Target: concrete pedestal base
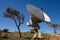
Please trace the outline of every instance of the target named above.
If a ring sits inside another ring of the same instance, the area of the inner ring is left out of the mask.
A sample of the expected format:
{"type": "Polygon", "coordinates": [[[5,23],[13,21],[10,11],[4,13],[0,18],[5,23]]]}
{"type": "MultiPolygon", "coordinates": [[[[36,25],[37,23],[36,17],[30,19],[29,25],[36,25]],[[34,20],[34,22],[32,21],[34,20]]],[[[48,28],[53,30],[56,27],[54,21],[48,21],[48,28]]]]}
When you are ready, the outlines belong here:
{"type": "Polygon", "coordinates": [[[31,39],[29,40],[43,40],[43,39],[40,33],[35,33],[31,39]]]}
{"type": "Polygon", "coordinates": [[[42,38],[42,37],[40,33],[35,33],[32,38],[42,38]]]}

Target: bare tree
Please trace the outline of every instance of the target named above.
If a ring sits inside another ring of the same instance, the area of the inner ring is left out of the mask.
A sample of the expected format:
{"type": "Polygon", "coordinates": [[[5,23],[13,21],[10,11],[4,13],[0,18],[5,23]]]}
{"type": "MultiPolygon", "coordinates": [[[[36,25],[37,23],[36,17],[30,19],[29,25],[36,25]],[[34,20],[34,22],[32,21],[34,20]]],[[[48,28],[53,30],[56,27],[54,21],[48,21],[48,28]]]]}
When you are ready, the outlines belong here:
{"type": "Polygon", "coordinates": [[[19,26],[24,23],[24,15],[20,13],[20,12],[9,7],[5,9],[7,10],[6,11],[3,15],[4,17],[12,19],[14,21],[19,32],[20,38],[21,36],[21,34],[19,26]]]}

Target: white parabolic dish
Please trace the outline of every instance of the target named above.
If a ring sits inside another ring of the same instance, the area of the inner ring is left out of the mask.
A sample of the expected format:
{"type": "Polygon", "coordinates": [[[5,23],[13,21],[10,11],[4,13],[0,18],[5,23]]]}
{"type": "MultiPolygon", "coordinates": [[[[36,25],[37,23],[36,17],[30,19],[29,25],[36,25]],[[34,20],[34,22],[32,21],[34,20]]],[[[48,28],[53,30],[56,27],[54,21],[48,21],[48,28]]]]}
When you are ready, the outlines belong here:
{"type": "Polygon", "coordinates": [[[50,22],[51,21],[47,14],[40,9],[32,5],[28,4],[27,6],[27,10],[30,12],[31,16],[35,18],[40,20],[41,21],[50,22]]]}

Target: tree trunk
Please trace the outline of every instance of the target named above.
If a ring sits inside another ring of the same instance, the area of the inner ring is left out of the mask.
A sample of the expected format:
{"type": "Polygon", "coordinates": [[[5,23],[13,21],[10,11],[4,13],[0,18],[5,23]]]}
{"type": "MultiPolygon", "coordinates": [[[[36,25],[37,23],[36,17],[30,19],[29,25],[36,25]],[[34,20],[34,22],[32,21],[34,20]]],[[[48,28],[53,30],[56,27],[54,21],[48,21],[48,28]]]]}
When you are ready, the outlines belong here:
{"type": "Polygon", "coordinates": [[[1,37],[1,33],[0,31],[0,35],[1,37]]]}
{"type": "Polygon", "coordinates": [[[20,38],[21,38],[21,34],[19,26],[17,26],[17,30],[18,28],[20,38]]]}
{"type": "Polygon", "coordinates": [[[54,27],[54,32],[56,35],[56,27],[54,27]]]}

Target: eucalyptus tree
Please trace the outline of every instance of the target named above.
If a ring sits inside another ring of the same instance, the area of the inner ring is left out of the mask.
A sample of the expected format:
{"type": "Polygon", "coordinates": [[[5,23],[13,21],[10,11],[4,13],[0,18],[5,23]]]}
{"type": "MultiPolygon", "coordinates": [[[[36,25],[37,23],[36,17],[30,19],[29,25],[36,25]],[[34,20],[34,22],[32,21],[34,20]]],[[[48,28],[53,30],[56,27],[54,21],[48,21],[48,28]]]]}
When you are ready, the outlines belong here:
{"type": "Polygon", "coordinates": [[[19,32],[20,38],[21,36],[20,28],[19,28],[22,23],[23,25],[24,21],[24,14],[19,12],[19,11],[16,10],[9,7],[7,7],[6,10],[6,12],[4,12],[3,17],[9,18],[13,20],[14,21],[19,32]]]}

